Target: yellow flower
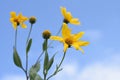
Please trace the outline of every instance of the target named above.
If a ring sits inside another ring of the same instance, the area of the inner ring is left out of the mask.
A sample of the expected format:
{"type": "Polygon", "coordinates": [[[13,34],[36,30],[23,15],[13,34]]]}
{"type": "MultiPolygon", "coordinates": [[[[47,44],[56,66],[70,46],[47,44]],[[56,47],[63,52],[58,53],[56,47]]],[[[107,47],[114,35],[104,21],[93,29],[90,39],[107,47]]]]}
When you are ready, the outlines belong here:
{"type": "Polygon", "coordinates": [[[72,14],[69,12],[68,13],[65,7],[61,7],[61,12],[64,17],[64,21],[63,22],[67,24],[69,23],[77,25],[81,24],[80,23],[80,22],[78,18],[73,18],[72,14]]]}
{"type": "Polygon", "coordinates": [[[10,22],[11,22],[15,30],[16,30],[18,25],[19,25],[23,28],[24,28],[28,27],[23,23],[27,20],[28,20],[28,18],[24,16],[20,13],[19,15],[18,13],[18,17],[15,12],[10,12],[11,18],[10,17],[10,22]]]}
{"type": "Polygon", "coordinates": [[[84,32],[80,32],[76,34],[71,34],[71,30],[68,28],[67,24],[63,23],[62,32],[62,37],[56,36],[51,36],[50,39],[53,40],[57,40],[63,43],[64,45],[64,52],[66,52],[66,50],[72,46],[77,50],[83,51],[81,52],[84,53],[83,48],[82,50],[81,46],[86,46],[90,43],[89,42],[80,40],[79,39],[83,36],[84,32]]]}

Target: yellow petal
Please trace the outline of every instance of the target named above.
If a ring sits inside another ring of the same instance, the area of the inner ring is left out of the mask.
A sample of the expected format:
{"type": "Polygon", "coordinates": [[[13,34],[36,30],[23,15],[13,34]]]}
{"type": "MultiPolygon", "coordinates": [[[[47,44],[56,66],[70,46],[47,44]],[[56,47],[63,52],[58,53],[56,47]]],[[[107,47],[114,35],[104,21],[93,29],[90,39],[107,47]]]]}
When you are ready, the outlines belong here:
{"type": "Polygon", "coordinates": [[[80,23],[78,18],[74,18],[70,20],[71,25],[72,24],[79,25],[80,23]]]}
{"type": "Polygon", "coordinates": [[[26,28],[28,27],[24,24],[22,23],[20,24],[22,28],[26,28]]]}
{"type": "Polygon", "coordinates": [[[67,12],[66,16],[68,21],[70,21],[72,18],[72,16],[70,12],[67,12]]]}
{"type": "Polygon", "coordinates": [[[22,18],[22,13],[20,13],[19,15],[18,13],[18,18],[22,18]]]}
{"type": "Polygon", "coordinates": [[[80,50],[84,55],[84,50],[80,47],[77,49],[80,50]]]}
{"type": "Polygon", "coordinates": [[[66,19],[66,15],[67,11],[66,13],[66,8],[62,7],[61,8],[61,12],[65,19],[66,19]]]}
{"type": "Polygon", "coordinates": [[[85,41],[78,41],[79,43],[78,42],[79,46],[85,46],[89,45],[89,42],[85,41]]]}
{"type": "Polygon", "coordinates": [[[64,44],[64,52],[66,52],[68,47],[68,46],[65,42],[64,44]]]}
{"type": "Polygon", "coordinates": [[[83,36],[84,32],[80,32],[76,34],[74,34],[74,39],[77,40],[78,40],[83,36]]]}
{"type": "Polygon", "coordinates": [[[21,18],[24,20],[22,21],[25,21],[29,19],[30,18],[25,17],[21,18]]]}
{"type": "Polygon", "coordinates": [[[63,23],[62,30],[62,34],[63,38],[69,37],[71,34],[71,28],[70,30],[66,23],[63,23]]]}
{"type": "Polygon", "coordinates": [[[10,18],[10,22],[14,22],[14,18],[10,18]]]}
{"type": "Polygon", "coordinates": [[[17,28],[17,23],[15,22],[12,23],[14,29],[16,30],[17,28]]]}
{"type": "Polygon", "coordinates": [[[81,46],[86,46],[90,43],[86,41],[78,41],[73,43],[76,45],[81,46]]]}
{"type": "Polygon", "coordinates": [[[12,18],[15,17],[16,17],[16,13],[14,12],[10,12],[10,14],[12,18]]]}
{"type": "Polygon", "coordinates": [[[62,38],[58,36],[51,36],[50,39],[53,40],[57,40],[61,42],[63,42],[63,38],[62,38]]]}
{"type": "Polygon", "coordinates": [[[80,48],[79,44],[74,43],[74,44],[71,45],[77,50],[80,50],[83,54],[84,52],[85,51],[81,48],[80,48]]]}

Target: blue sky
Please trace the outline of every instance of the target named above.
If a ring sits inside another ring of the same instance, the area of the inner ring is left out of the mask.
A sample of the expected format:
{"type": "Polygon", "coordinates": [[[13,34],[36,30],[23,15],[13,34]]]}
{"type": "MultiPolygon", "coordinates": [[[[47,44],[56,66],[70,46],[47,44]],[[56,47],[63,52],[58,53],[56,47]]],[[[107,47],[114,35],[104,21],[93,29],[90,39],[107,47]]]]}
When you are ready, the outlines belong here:
{"type": "MultiPolygon", "coordinates": [[[[120,42],[120,36],[119,38],[120,30],[120,4],[119,6],[120,1],[118,0],[43,0],[18,0],[14,1],[2,0],[0,2],[0,38],[1,36],[0,43],[0,65],[1,63],[0,69],[1,73],[0,74],[0,80],[12,80],[24,80],[25,75],[24,74],[19,68],[14,65],[12,58],[13,54],[14,36],[14,30],[9,20],[11,11],[14,11],[18,13],[24,13],[22,14],[29,17],[34,15],[37,19],[37,23],[33,26],[33,30],[31,36],[33,39],[33,44],[31,50],[29,54],[29,62],[31,66],[34,63],[41,51],[41,45],[43,41],[41,33],[46,29],[50,30],[53,35],[57,32],[61,25],[62,24],[63,16],[61,15],[60,8],[62,6],[66,7],[68,11],[70,11],[73,15],[75,17],[79,18],[81,25],[77,26],[69,24],[69,26],[72,30],[73,33],[76,33],[80,31],[85,31],[85,33],[82,39],[90,42],[90,45],[86,47],[83,47],[85,54],[83,55],[80,51],[76,51],[76,50],[72,48],[68,50],[68,52],[64,62],[62,66],[65,69],[55,77],[50,80],[66,80],[66,76],[67,76],[69,80],[120,80],[120,75],[119,77],[120,71],[120,46],[119,48],[120,42]]],[[[27,29],[23,29],[19,27],[18,36],[18,51],[23,62],[24,65],[25,63],[25,42],[30,26],[30,25],[27,21],[26,23],[28,27],[27,29]]],[[[58,42],[54,42],[52,46],[57,45],[55,50],[57,51],[62,50],[62,46],[63,45],[58,42]]],[[[60,52],[56,57],[57,62],[61,58],[57,58],[62,55],[61,54],[60,52]]],[[[52,68],[51,71],[53,70],[52,68]]]]}

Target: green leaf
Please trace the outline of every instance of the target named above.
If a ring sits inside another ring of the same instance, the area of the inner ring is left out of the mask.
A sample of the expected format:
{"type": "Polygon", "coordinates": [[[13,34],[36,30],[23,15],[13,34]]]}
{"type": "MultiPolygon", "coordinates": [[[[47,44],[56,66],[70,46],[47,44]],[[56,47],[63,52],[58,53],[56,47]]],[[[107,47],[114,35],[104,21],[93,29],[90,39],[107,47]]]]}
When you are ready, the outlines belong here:
{"type": "Polygon", "coordinates": [[[14,64],[18,67],[22,68],[22,65],[21,60],[15,47],[14,49],[13,56],[14,64]]]}
{"type": "Polygon", "coordinates": [[[35,67],[31,67],[29,72],[30,80],[34,80],[35,76],[36,78],[37,73],[35,69],[33,68],[35,67]]]}
{"type": "Polygon", "coordinates": [[[47,51],[45,53],[44,64],[44,70],[47,70],[48,60],[49,62],[49,57],[47,51]]]}
{"type": "Polygon", "coordinates": [[[44,40],[43,47],[43,51],[47,50],[47,40],[44,40]]]}
{"type": "Polygon", "coordinates": [[[34,65],[33,66],[33,67],[37,73],[40,69],[40,62],[38,62],[34,65]]]}
{"type": "Polygon", "coordinates": [[[31,67],[29,73],[31,77],[31,78],[35,78],[35,77],[37,73],[40,69],[40,62],[37,62],[36,64],[31,67]]]}
{"type": "Polygon", "coordinates": [[[37,74],[34,80],[44,80],[37,74]]]}
{"type": "Polygon", "coordinates": [[[29,72],[30,80],[43,80],[37,73],[40,69],[40,62],[37,62],[36,64],[31,67],[29,72]]]}
{"type": "Polygon", "coordinates": [[[27,55],[31,47],[32,41],[32,39],[30,39],[27,45],[26,50],[27,55]]]}
{"type": "Polygon", "coordinates": [[[48,71],[50,69],[54,61],[54,59],[55,55],[53,55],[48,64],[47,69],[48,71]]]}

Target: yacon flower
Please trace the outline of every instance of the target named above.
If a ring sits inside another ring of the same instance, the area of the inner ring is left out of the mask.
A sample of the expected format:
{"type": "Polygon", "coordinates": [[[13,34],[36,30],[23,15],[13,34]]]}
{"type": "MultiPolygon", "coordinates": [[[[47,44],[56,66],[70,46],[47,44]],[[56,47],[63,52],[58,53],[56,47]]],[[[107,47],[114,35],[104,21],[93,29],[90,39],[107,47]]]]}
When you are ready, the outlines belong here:
{"type": "Polygon", "coordinates": [[[64,17],[64,21],[63,22],[67,24],[69,23],[77,25],[81,24],[80,23],[80,22],[78,18],[73,18],[72,14],[69,12],[68,13],[65,7],[61,7],[61,12],[64,17]]]}
{"type": "Polygon", "coordinates": [[[62,37],[56,36],[51,36],[50,39],[53,40],[57,40],[63,43],[64,45],[64,52],[66,52],[66,50],[72,46],[77,50],[83,51],[81,52],[84,53],[83,48],[82,50],[81,46],[86,46],[90,43],[89,42],[80,40],[79,39],[83,36],[84,32],[80,32],[76,34],[71,34],[71,30],[68,28],[67,24],[63,23],[62,32],[62,37]]]}
{"type": "Polygon", "coordinates": [[[17,29],[18,24],[19,25],[23,28],[24,28],[28,27],[23,23],[27,20],[28,20],[28,18],[24,16],[20,13],[19,15],[18,13],[18,17],[15,12],[11,12],[10,14],[11,16],[10,21],[12,24],[15,30],[16,29],[17,29]]]}

